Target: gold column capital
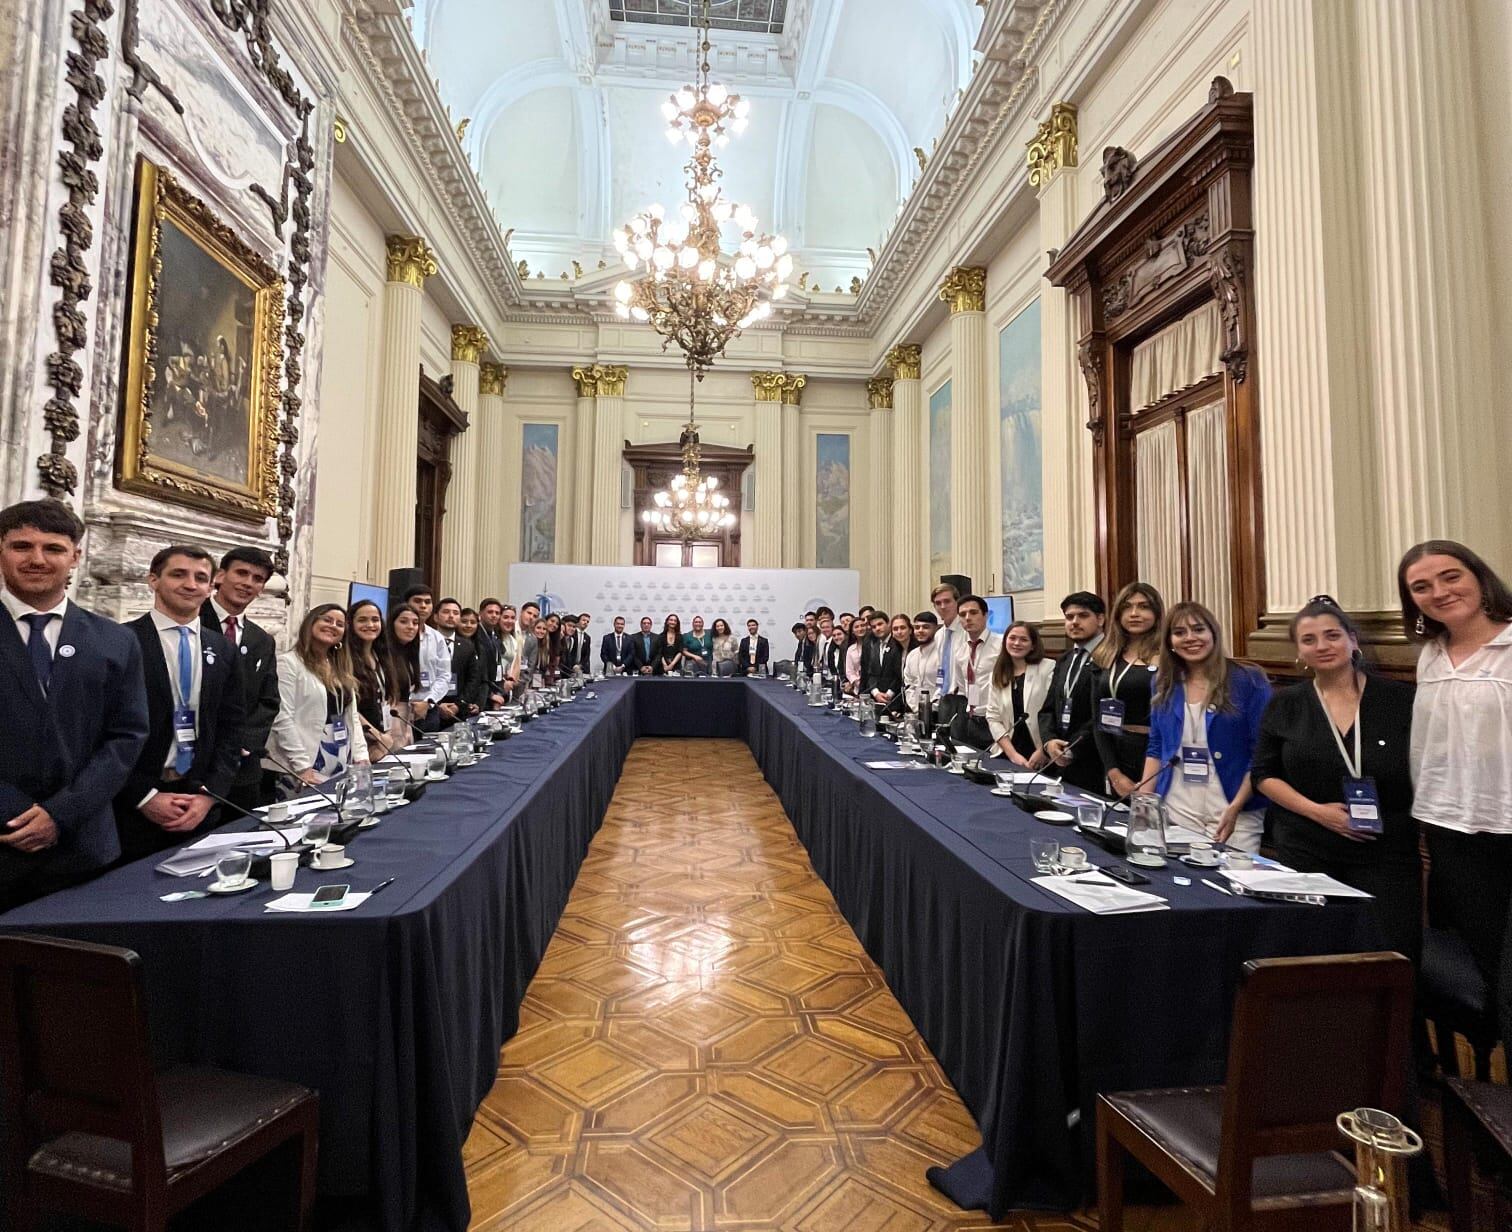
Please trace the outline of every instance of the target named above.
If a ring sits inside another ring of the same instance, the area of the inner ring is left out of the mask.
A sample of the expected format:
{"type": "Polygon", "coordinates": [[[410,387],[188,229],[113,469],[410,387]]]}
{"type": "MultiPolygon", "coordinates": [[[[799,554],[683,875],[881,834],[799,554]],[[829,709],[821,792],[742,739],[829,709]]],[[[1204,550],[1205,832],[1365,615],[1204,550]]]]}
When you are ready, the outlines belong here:
{"type": "Polygon", "coordinates": [[[591,398],[596,397],[598,390],[598,379],[597,366],[585,364],[571,368],[571,375],[577,387],[577,397],[582,398],[591,398]]]}
{"type": "Polygon", "coordinates": [[[489,343],[486,333],[478,326],[453,324],[452,332],[451,358],[455,361],[480,364],[483,353],[487,350],[489,343]]]}
{"type": "Polygon", "coordinates": [[[597,394],[601,397],[624,397],[628,376],[628,365],[599,365],[595,364],[594,369],[597,382],[597,394]]]}
{"type": "Polygon", "coordinates": [[[917,344],[900,344],[890,349],[885,358],[885,364],[892,369],[895,380],[921,380],[922,364],[922,347],[917,344]]]}
{"type": "Polygon", "coordinates": [[[496,363],[484,362],[480,365],[479,380],[479,396],[504,396],[509,371],[506,365],[496,363]]]}
{"type": "Polygon", "coordinates": [[[952,269],[939,290],[939,298],[949,304],[951,315],[967,312],[985,311],[986,279],[985,267],[969,266],[959,266],[952,269]]]}
{"type": "Polygon", "coordinates": [[[1070,103],[1056,102],[1052,106],[1049,118],[1040,125],[1035,136],[1027,145],[1027,160],[1030,186],[1043,186],[1058,170],[1078,166],[1077,108],[1070,103]]]}
{"type": "Polygon", "coordinates": [[[392,283],[401,283],[418,289],[422,288],[425,278],[436,275],[439,268],[435,255],[420,236],[391,235],[386,238],[387,280],[392,283]]]}
{"type": "Polygon", "coordinates": [[[785,388],[785,375],[779,372],[764,371],[751,373],[750,378],[754,393],[754,400],[758,402],[780,402],[785,388]]]}
{"type": "Polygon", "coordinates": [[[785,374],[782,395],[782,401],[784,405],[798,406],[801,402],[801,394],[807,382],[806,374],[785,374]]]}
{"type": "Polygon", "coordinates": [[[893,409],[893,398],[894,378],[889,376],[876,376],[868,380],[866,385],[870,407],[874,409],[893,409]]]}

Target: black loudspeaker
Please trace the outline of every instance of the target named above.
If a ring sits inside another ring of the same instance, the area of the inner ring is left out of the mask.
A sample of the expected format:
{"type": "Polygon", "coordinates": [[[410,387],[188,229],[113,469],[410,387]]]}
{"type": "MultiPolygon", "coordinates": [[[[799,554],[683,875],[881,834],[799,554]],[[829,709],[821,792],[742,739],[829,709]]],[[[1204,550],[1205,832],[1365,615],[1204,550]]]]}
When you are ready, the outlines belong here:
{"type": "Polygon", "coordinates": [[[954,585],[960,597],[973,593],[971,577],[965,575],[947,574],[940,577],[940,583],[954,585]]]}
{"type": "Polygon", "coordinates": [[[410,587],[426,583],[423,570],[418,567],[404,567],[389,570],[388,587],[391,605],[402,601],[405,593],[410,587]]]}

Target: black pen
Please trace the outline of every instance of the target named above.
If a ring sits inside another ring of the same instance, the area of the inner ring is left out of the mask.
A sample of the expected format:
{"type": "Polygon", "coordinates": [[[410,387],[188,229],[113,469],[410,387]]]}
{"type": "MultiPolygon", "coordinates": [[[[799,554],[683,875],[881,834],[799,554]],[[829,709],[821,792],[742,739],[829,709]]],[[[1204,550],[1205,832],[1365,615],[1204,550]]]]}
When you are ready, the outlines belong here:
{"type": "Polygon", "coordinates": [[[390,876],[376,886],[369,892],[370,896],[376,894],[394,882],[395,877],[390,876]]]}

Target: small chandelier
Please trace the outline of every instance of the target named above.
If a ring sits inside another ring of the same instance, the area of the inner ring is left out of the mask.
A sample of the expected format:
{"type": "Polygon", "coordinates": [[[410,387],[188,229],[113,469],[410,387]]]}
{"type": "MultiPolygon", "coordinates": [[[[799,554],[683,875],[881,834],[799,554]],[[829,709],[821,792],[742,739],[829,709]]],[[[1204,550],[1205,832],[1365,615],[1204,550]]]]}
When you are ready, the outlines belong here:
{"type": "Polygon", "coordinates": [[[688,366],[699,381],[730,341],[753,323],[771,315],[773,302],[785,298],[794,262],[784,238],[759,231],[757,218],[750,208],[725,198],[719,185],[723,175],[713,153],[746,127],[750,103],[710,80],[710,4],[703,0],[700,21],[701,42],[698,81],[671,94],[662,106],[669,142],[687,142],[694,150],[686,166],[688,196],[671,219],[661,204],[653,204],[616,232],[613,240],[629,271],[645,270],[633,280],[620,282],[613,293],[618,316],[650,324],[664,338],[663,349],[675,342],[683,352],[688,366]],[[738,228],[741,242],[732,257],[722,251],[721,228],[728,224],[738,228]]]}
{"type": "Polygon", "coordinates": [[[702,477],[700,470],[700,444],[690,381],[690,400],[689,419],[680,438],[684,470],[672,477],[667,486],[653,494],[651,507],[641,512],[641,521],[654,532],[677,535],[686,541],[717,535],[735,525],[737,516],[731,511],[729,498],[719,491],[719,480],[716,476],[702,477]]]}

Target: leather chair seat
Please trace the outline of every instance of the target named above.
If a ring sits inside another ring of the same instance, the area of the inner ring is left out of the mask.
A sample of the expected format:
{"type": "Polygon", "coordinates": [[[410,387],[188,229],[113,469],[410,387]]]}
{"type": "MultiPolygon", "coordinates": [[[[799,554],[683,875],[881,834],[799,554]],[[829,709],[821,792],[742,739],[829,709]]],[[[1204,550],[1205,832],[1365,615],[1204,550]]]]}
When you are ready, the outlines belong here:
{"type": "MultiPolygon", "coordinates": [[[[1222,1085],[1108,1094],[1101,1098],[1177,1158],[1211,1190],[1216,1190],[1224,1097],[1222,1085]]],[[[1252,1190],[1255,1207],[1261,1207],[1270,1199],[1288,1204],[1350,1201],[1356,1178],[1353,1169],[1338,1153],[1324,1153],[1263,1157],[1255,1161],[1252,1190]]]]}
{"type": "MultiPolygon", "coordinates": [[[[242,1140],[312,1096],[308,1090],[294,1084],[213,1069],[182,1066],[163,1072],[157,1079],[165,1161],[169,1182],[242,1140]]],[[[41,1145],[28,1160],[30,1170],[64,1179],[122,1191],[131,1190],[131,1151],[126,1141],[72,1131],[41,1145]]]]}
{"type": "Polygon", "coordinates": [[[1512,1088],[1500,1085],[1450,1078],[1447,1085],[1501,1149],[1509,1161],[1512,1161],[1512,1088]]]}

